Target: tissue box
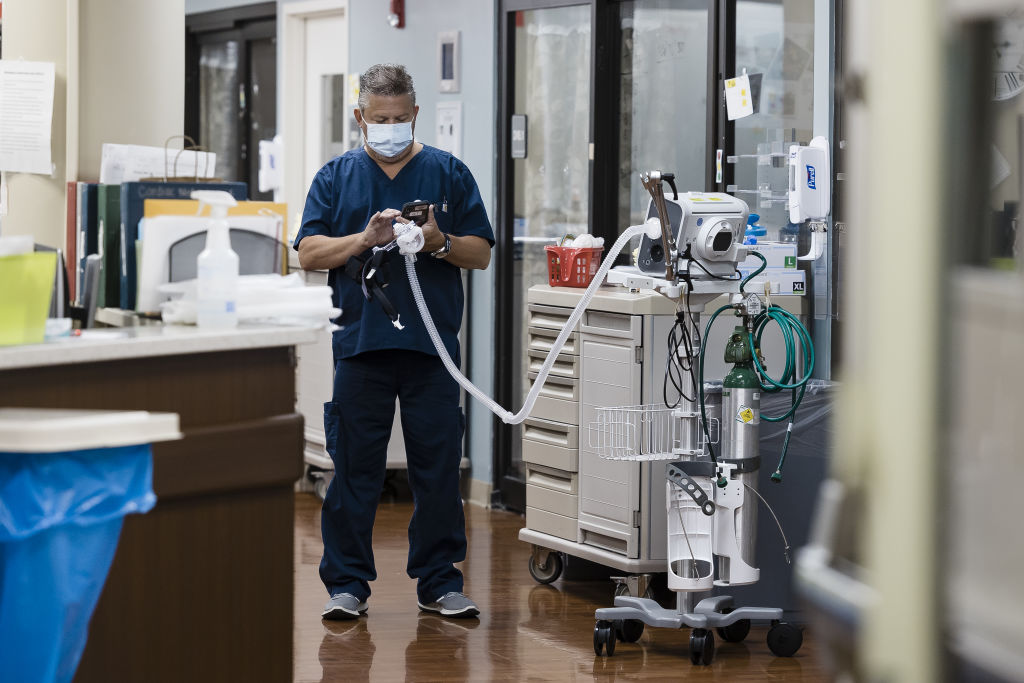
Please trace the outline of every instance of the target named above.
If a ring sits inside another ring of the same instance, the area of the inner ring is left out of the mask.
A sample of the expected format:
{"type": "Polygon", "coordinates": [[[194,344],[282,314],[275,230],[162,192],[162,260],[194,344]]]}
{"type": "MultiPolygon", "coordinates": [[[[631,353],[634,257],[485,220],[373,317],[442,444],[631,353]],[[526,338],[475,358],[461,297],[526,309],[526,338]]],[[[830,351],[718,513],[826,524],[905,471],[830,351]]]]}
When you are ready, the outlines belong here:
{"type": "MultiPolygon", "coordinates": [[[[745,292],[764,293],[764,282],[769,281],[771,294],[794,295],[803,295],[806,290],[806,271],[794,268],[767,268],[745,285],[745,292]]],[[[746,269],[741,267],[740,272],[744,278],[757,269],[755,268],[746,269]]]]}
{"type": "MultiPolygon", "coordinates": [[[[797,261],[797,245],[793,243],[769,242],[760,243],[746,246],[748,250],[759,252],[767,261],[767,269],[796,269],[797,261]]],[[[762,264],[757,256],[749,255],[740,266],[740,270],[754,271],[762,264]]]]}
{"type": "Polygon", "coordinates": [[[46,321],[49,313],[57,266],[57,256],[55,252],[35,252],[24,254],[0,257],[0,342],[0,346],[39,343],[44,341],[46,321]]]}

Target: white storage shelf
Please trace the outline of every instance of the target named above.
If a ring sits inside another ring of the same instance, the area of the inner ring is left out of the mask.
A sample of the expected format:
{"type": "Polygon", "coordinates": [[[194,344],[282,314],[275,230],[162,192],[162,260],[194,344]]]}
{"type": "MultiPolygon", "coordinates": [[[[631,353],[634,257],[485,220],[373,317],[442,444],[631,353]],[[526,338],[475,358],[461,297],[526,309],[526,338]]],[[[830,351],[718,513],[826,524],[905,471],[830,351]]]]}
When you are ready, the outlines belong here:
{"type": "MultiPolygon", "coordinates": [[[[543,386],[531,417],[524,423],[522,449],[526,472],[526,527],[520,533],[520,540],[631,572],[664,571],[665,548],[663,474],[659,476],[649,463],[613,462],[600,458],[588,439],[588,424],[596,419],[598,409],[614,405],[634,405],[649,399],[653,388],[651,377],[663,369],[665,340],[675,309],[667,299],[653,294],[631,294],[620,288],[601,289],[557,358],[554,369],[543,386]],[[653,480],[657,480],[657,494],[648,491],[653,480]]],[[[583,291],[537,285],[529,290],[528,353],[532,381],[583,291]]]]}

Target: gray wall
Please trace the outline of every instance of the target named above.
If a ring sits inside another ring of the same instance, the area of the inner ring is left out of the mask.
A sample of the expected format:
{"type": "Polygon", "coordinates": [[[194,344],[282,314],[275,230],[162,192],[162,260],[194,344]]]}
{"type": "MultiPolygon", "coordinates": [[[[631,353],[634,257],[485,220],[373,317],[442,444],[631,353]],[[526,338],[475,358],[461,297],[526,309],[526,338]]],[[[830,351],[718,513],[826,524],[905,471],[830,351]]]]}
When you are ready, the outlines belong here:
{"type": "MultiPolygon", "coordinates": [[[[478,184],[493,224],[495,220],[495,105],[496,85],[495,2],[483,0],[447,0],[443,2],[406,2],[405,29],[393,29],[386,23],[388,4],[375,0],[350,0],[350,27],[349,66],[354,74],[378,62],[395,62],[405,64],[414,78],[420,110],[417,121],[417,136],[423,143],[434,144],[435,106],[440,101],[461,101],[463,113],[462,159],[471,170],[478,184]],[[454,94],[442,94],[438,92],[437,33],[451,30],[461,31],[461,92],[454,94]]],[[[469,376],[487,395],[494,395],[493,329],[494,263],[488,270],[471,274],[471,298],[467,313],[470,330],[469,376]]],[[[489,484],[492,480],[492,414],[472,399],[468,404],[469,452],[472,479],[489,484]]]]}

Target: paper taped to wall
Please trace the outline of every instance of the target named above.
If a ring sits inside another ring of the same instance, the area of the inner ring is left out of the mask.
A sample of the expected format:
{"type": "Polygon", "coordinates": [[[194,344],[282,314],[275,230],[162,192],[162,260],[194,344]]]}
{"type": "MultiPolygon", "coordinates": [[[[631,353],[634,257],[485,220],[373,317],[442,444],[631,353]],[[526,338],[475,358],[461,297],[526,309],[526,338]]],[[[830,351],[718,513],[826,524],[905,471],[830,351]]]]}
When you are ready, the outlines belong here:
{"type": "Polygon", "coordinates": [[[53,171],[51,155],[51,132],[54,96],[55,68],[53,62],[32,62],[21,60],[0,60],[0,171],[34,173],[50,175],[53,171]]]}

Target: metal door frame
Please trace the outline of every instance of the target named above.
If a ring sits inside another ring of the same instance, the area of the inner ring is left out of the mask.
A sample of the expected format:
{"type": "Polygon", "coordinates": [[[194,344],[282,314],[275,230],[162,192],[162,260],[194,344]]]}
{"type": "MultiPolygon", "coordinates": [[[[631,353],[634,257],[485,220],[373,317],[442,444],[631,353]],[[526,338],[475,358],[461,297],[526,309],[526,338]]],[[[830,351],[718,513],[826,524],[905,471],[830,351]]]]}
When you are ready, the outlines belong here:
{"type": "MultiPolygon", "coordinates": [[[[582,5],[591,7],[591,72],[590,141],[594,140],[595,125],[596,63],[607,55],[598,55],[599,15],[601,8],[618,8],[616,4],[594,0],[498,0],[496,27],[498,50],[497,190],[496,275],[495,356],[496,360],[495,385],[497,401],[513,410],[518,409],[518,397],[513,395],[512,369],[510,363],[517,324],[523,323],[513,319],[513,278],[514,232],[513,227],[514,163],[510,155],[510,120],[515,106],[515,62],[514,39],[516,12],[582,5]]],[[[508,470],[512,456],[512,427],[494,418],[494,457],[492,502],[519,511],[526,510],[525,479],[509,476],[508,470]]],[[[590,211],[588,223],[591,232],[596,234],[593,217],[599,209],[595,204],[595,169],[596,151],[590,162],[590,181],[588,190],[590,211]]]]}

